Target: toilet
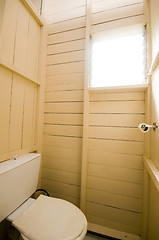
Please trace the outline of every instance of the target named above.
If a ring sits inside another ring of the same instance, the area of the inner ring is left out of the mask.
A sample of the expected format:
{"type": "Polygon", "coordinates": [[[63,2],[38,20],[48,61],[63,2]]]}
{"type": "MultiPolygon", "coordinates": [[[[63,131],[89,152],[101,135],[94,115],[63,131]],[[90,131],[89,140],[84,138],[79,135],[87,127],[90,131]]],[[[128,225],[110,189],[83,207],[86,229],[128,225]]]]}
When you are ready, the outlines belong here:
{"type": "Polygon", "coordinates": [[[6,218],[8,221],[12,222],[12,225],[20,232],[22,240],[81,240],[85,237],[87,230],[87,221],[85,216],[80,209],[71,203],[62,199],[55,198],[42,195],[40,195],[36,200],[29,197],[36,191],[37,187],[40,166],[41,154],[31,153],[19,157],[15,160],[12,159],[4,162],[0,163],[0,189],[1,193],[0,204],[0,221],[6,218]]]}

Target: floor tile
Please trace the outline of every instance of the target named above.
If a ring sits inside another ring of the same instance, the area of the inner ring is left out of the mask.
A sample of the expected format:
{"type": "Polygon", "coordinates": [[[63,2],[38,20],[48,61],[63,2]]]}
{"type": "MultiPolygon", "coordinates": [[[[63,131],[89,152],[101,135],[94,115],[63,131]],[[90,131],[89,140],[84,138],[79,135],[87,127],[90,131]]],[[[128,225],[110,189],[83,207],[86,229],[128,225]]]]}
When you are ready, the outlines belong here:
{"type": "Polygon", "coordinates": [[[106,240],[106,238],[101,237],[88,233],[87,234],[84,239],[85,240],[106,240]]]}

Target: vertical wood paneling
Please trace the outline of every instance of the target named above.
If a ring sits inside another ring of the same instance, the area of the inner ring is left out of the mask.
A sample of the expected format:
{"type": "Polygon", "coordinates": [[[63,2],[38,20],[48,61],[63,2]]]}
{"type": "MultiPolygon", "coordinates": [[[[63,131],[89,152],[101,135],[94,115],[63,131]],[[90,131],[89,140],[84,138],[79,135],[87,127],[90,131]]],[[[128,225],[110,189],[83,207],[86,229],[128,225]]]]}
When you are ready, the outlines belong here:
{"type": "Polygon", "coordinates": [[[11,106],[10,125],[10,131],[9,146],[9,150],[10,152],[16,150],[21,149],[22,135],[23,124],[24,110],[23,112],[24,106],[24,84],[25,84],[24,80],[20,77],[16,75],[13,75],[13,86],[12,91],[11,106]]]}
{"type": "MultiPolygon", "coordinates": [[[[157,222],[159,217],[159,212],[158,208],[159,194],[147,171],[146,171],[145,175],[147,178],[145,182],[145,196],[147,196],[150,198],[145,199],[145,204],[148,210],[145,214],[145,218],[146,222],[144,232],[148,240],[154,240],[159,238],[159,230],[157,222]]],[[[149,60],[152,65],[159,51],[159,27],[158,29],[159,21],[158,9],[159,7],[159,1],[155,0],[151,0],[147,2],[148,7],[150,7],[149,11],[148,28],[149,40],[148,44],[150,45],[149,50],[149,60]]],[[[158,95],[159,87],[158,81],[159,75],[159,68],[157,65],[156,70],[152,71],[152,78],[150,75],[149,81],[150,85],[149,92],[149,96],[151,106],[150,109],[150,113],[149,111],[151,123],[155,122],[159,123],[159,99],[158,95]]],[[[150,149],[152,151],[145,151],[146,157],[150,157],[153,162],[158,170],[159,166],[159,158],[158,160],[159,152],[159,133],[152,131],[150,135],[150,149]]]]}
{"type": "MultiPolygon", "coordinates": [[[[1,28],[2,30],[2,25],[4,13],[5,6],[6,0],[1,0],[1,4],[0,13],[0,30],[1,28]]],[[[1,34],[1,30],[0,31],[1,34]]]]}
{"type": "Polygon", "coordinates": [[[24,101],[24,107],[23,111],[24,111],[23,121],[22,138],[22,148],[26,148],[30,146],[34,145],[34,137],[35,119],[34,112],[36,111],[35,104],[36,100],[35,95],[34,83],[26,82],[25,83],[24,101]]]}
{"type": "Polygon", "coordinates": [[[37,81],[40,35],[40,25],[32,15],[33,13],[29,7],[20,0],[5,0],[5,6],[1,22],[2,27],[0,31],[0,62],[1,66],[0,71],[0,85],[1,83],[0,92],[0,115],[1,113],[0,124],[1,131],[0,140],[0,161],[12,158],[14,154],[22,154],[29,151],[34,151],[36,142],[35,139],[36,129],[35,125],[37,110],[37,87],[35,83],[37,81]]]}
{"type": "Polygon", "coordinates": [[[18,8],[18,4],[19,0],[9,1],[11,0],[6,0],[4,15],[3,20],[2,28],[1,33],[0,52],[0,57],[6,61],[10,63],[13,63],[14,48],[16,33],[17,15],[18,8]]]}
{"type": "Polygon", "coordinates": [[[26,71],[26,65],[27,47],[28,38],[29,26],[29,13],[21,1],[18,1],[18,7],[17,22],[16,29],[15,46],[13,60],[14,65],[22,70],[26,71]]]}
{"type": "Polygon", "coordinates": [[[26,71],[35,79],[37,79],[38,63],[39,52],[40,34],[40,27],[35,20],[32,15],[30,15],[29,24],[28,40],[27,53],[27,64],[26,71]]]}
{"type": "Polygon", "coordinates": [[[12,78],[12,73],[2,68],[0,68],[0,80],[1,84],[0,91],[0,129],[0,154],[4,154],[4,153],[8,152],[9,131],[10,115],[10,110],[11,96],[12,78]]]}
{"type": "Polygon", "coordinates": [[[38,60],[39,52],[40,30],[40,26],[35,19],[27,9],[21,0],[16,0],[10,1],[6,0],[5,9],[3,19],[1,32],[0,53],[0,59],[4,61],[4,63],[9,64],[13,64],[14,67],[19,70],[31,77],[35,80],[37,79],[37,74],[38,60]]]}

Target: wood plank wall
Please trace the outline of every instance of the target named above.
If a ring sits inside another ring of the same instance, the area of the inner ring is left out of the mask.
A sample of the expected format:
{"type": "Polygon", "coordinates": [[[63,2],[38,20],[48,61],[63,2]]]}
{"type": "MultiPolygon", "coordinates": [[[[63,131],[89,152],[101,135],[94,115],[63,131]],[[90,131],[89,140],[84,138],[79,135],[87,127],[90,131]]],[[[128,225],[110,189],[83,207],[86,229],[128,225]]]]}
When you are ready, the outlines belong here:
{"type": "Polygon", "coordinates": [[[48,26],[47,68],[47,74],[45,100],[44,134],[43,162],[42,181],[42,187],[46,189],[50,192],[51,196],[58,197],[68,200],[79,206],[80,192],[81,157],[82,141],[83,109],[84,62],[85,48],[85,0],[79,1],[68,1],[63,7],[63,1],[50,1],[48,15],[49,22],[55,21],[48,26]]]}
{"type": "Polygon", "coordinates": [[[87,206],[87,217],[89,221],[99,225],[105,226],[126,232],[133,233],[138,235],[140,232],[142,205],[143,166],[142,163],[142,158],[144,143],[144,136],[137,128],[138,124],[144,121],[144,92],[138,92],[122,93],[90,93],[90,114],[89,137],[88,168],[87,206]]]}
{"type": "MultiPolygon", "coordinates": [[[[89,222],[114,229],[139,235],[140,233],[142,206],[142,196],[143,174],[142,157],[144,145],[144,138],[137,128],[138,124],[144,121],[145,110],[144,109],[144,91],[136,92],[123,92],[119,91],[118,93],[90,93],[90,110],[88,162],[86,215],[89,222]]],[[[81,160],[82,138],[83,98],[84,64],[85,42],[85,1],[67,1],[67,6],[64,0],[48,1],[46,14],[49,25],[47,63],[47,81],[45,103],[44,140],[44,157],[42,175],[42,187],[48,190],[52,196],[63,198],[72,202],[79,206],[80,192],[81,160]]],[[[121,1],[93,0],[92,27],[92,34],[96,32],[105,30],[111,28],[139,22],[143,21],[144,17],[143,12],[143,2],[139,0],[129,1],[121,1]]]]}
{"type": "Polygon", "coordinates": [[[136,23],[143,22],[144,17],[143,10],[143,0],[126,0],[128,1],[120,0],[110,0],[112,1],[106,0],[92,0],[92,28],[91,33],[99,32],[114,28],[123,26],[136,23]]]}
{"type": "Polygon", "coordinates": [[[37,82],[39,81],[37,76],[40,38],[40,26],[26,7],[21,0],[6,0],[3,15],[1,32],[0,51],[0,125],[0,161],[13,157],[13,154],[17,154],[23,151],[27,152],[35,150],[36,141],[35,136],[36,125],[37,97],[37,84],[26,78],[26,75],[37,82]],[[20,72],[20,75],[15,72],[20,72]],[[12,69],[16,70],[13,72],[12,69]]]}

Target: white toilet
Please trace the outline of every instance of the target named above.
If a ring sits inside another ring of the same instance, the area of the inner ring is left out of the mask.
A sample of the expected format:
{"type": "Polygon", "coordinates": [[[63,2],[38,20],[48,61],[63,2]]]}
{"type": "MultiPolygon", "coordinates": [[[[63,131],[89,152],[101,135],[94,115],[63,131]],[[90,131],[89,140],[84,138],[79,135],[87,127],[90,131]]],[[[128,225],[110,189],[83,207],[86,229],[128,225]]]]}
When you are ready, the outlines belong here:
{"type": "Polygon", "coordinates": [[[67,201],[60,199],[45,196],[41,195],[35,200],[29,197],[34,193],[37,188],[37,185],[39,172],[41,155],[32,153],[31,154],[27,154],[17,158],[16,160],[10,160],[0,163],[0,190],[1,194],[0,203],[0,221],[6,218],[11,221],[13,226],[20,232],[22,239],[27,240],[81,240],[85,237],[87,230],[87,221],[84,215],[81,210],[74,205],[67,201]]]}

